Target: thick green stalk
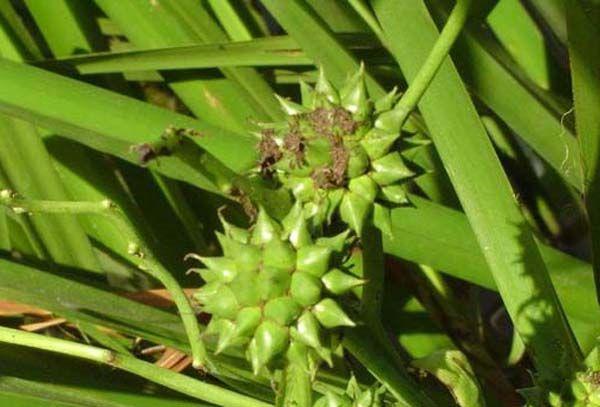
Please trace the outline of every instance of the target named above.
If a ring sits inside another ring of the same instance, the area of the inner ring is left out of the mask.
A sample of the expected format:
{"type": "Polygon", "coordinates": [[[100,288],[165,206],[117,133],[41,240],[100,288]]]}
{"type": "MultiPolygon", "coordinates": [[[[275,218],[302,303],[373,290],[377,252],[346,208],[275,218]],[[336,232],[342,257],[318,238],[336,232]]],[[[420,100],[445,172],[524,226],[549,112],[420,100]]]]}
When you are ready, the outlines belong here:
{"type": "Polygon", "coordinates": [[[228,406],[251,407],[267,407],[269,404],[248,397],[225,389],[223,387],[192,379],[188,377],[137,359],[131,356],[121,354],[105,349],[41,335],[4,327],[0,327],[0,342],[40,349],[76,357],[108,365],[134,374],[184,394],[219,405],[228,406]]]}
{"type": "Polygon", "coordinates": [[[465,24],[468,16],[471,4],[471,0],[458,0],[433,47],[406,91],[396,105],[394,109],[400,115],[399,120],[402,125],[410,113],[414,110],[441,66],[448,56],[449,52],[465,24]]]}
{"type": "Polygon", "coordinates": [[[10,207],[15,213],[30,213],[34,212],[64,214],[96,214],[110,217],[120,230],[128,242],[127,252],[140,269],[158,280],[166,287],[178,309],[190,344],[194,367],[201,368],[207,361],[207,354],[200,337],[200,330],[196,315],[187,297],[176,280],[155,258],[135,229],[130,224],[127,218],[119,208],[111,200],[105,200],[101,202],[80,202],[58,201],[29,200],[18,197],[10,190],[1,190],[0,195],[0,204],[10,207]]]}
{"type": "MultiPolygon", "coordinates": [[[[530,229],[525,221],[512,189],[481,123],[474,106],[452,62],[446,58],[418,106],[431,130],[432,138],[468,218],[509,313],[523,340],[530,349],[542,382],[552,388],[560,388],[580,366],[581,354],[563,315],[561,306],[530,229]]],[[[381,0],[374,3],[376,12],[388,37],[393,39],[391,49],[409,82],[417,76],[438,37],[438,32],[422,0],[402,1],[381,0]],[[402,35],[399,35],[399,21],[411,22],[402,26],[402,35]]]]}

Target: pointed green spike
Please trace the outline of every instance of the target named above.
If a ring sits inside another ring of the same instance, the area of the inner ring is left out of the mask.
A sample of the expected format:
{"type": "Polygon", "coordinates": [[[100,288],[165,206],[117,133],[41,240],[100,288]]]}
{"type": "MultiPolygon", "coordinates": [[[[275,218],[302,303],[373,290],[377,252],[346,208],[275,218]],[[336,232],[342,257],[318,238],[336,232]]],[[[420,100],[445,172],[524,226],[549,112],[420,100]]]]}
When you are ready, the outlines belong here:
{"type": "Polygon", "coordinates": [[[329,102],[333,104],[339,104],[339,95],[335,89],[327,79],[322,65],[319,70],[319,76],[315,88],[315,98],[324,97],[329,102]]]}
{"type": "Polygon", "coordinates": [[[209,269],[214,270],[217,275],[219,275],[219,279],[226,282],[230,282],[234,279],[238,272],[236,264],[233,260],[225,257],[200,257],[201,260],[209,269]]]}
{"type": "Polygon", "coordinates": [[[369,175],[363,175],[356,178],[351,179],[348,186],[349,190],[359,195],[365,199],[365,200],[370,202],[374,201],[379,189],[378,185],[373,181],[369,175]]]}
{"type": "Polygon", "coordinates": [[[322,276],[329,268],[329,264],[331,256],[331,249],[325,246],[309,245],[299,248],[297,254],[296,269],[311,274],[316,277],[322,276]]]}
{"type": "Polygon", "coordinates": [[[400,134],[399,132],[392,133],[374,128],[369,131],[360,142],[362,146],[371,160],[379,159],[389,152],[395,141],[399,138],[400,134]]]}
{"type": "Polygon", "coordinates": [[[314,89],[304,81],[300,80],[299,82],[302,104],[305,108],[312,109],[314,106],[314,89]]]}
{"type": "Polygon", "coordinates": [[[333,328],[343,326],[353,327],[355,324],[346,314],[338,304],[332,298],[325,298],[312,308],[312,312],[320,323],[327,328],[333,328]]]}
{"type": "Polygon", "coordinates": [[[284,218],[281,223],[283,227],[284,234],[287,236],[290,234],[297,222],[298,218],[303,217],[303,207],[300,201],[296,200],[296,201],[288,213],[284,218]]]}
{"type": "Polygon", "coordinates": [[[222,285],[219,289],[217,294],[211,297],[209,301],[204,301],[204,310],[208,313],[221,317],[229,319],[234,319],[238,311],[239,307],[236,297],[232,290],[228,286],[222,285]]]}
{"type": "Polygon", "coordinates": [[[255,270],[251,271],[240,272],[237,277],[229,284],[229,286],[235,294],[238,304],[243,307],[248,306],[253,306],[259,304],[261,300],[261,296],[259,288],[259,272],[255,270]]]}
{"type": "Polygon", "coordinates": [[[341,295],[346,293],[351,290],[351,289],[365,284],[367,280],[360,279],[352,275],[345,273],[338,269],[333,269],[330,271],[321,278],[321,280],[328,291],[336,295],[341,295]]]}
{"type": "Polygon", "coordinates": [[[351,179],[359,176],[365,173],[369,166],[370,161],[367,153],[365,149],[360,145],[354,145],[349,152],[349,156],[348,163],[346,171],[347,176],[351,179]]]}
{"type": "Polygon", "coordinates": [[[346,244],[350,231],[348,229],[343,232],[337,235],[330,237],[323,237],[316,239],[316,245],[328,247],[334,252],[342,252],[346,244]]]}
{"type": "Polygon", "coordinates": [[[218,209],[218,216],[225,233],[228,237],[237,241],[241,243],[247,243],[249,239],[250,235],[249,230],[241,228],[230,223],[226,221],[223,215],[223,208],[218,209]]]}
{"type": "Polygon", "coordinates": [[[256,355],[259,366],[263,366],[269,363],[272,359],[285,351],[288,344],[288,330],[274,322],[266,320],[261,323],[256,330],[253,339],[256,344],[256,355]]]}
{"type": "Polygon", "coordinates": [[[402,123],[401,122],[404,116],[401,111],[397,109],[393,109],[380,114],[375,121],[374,127],[382,130],[388,133],[400,133],[402,123]]]}
{"type": "Polygon", "coordinates": [[[289,115],[295,115],[308,112],[309,109],[301,105],[281,97],[275,93],[275,97],[276,97],[285,113],[289,115]]]}
{"type": "Polygon", "coordinates": [[[258,326],[262,318],[262,311],[260,307],[247,307],[241,309],[237,315],[235,325],[236,325],[235,334],[237,337],[250,336],[254,333],[255,330],[258,326]]]}
{"type": "Polygon", "coordinates": [[[346,192],[340,205],[340,213],[341,219],[345,222],[360,236],[362,232],[362,229],[368,216],[373,203],[366,200],[356,193],[350,192],[346,192]]]}
{"type": "Polygon", "coordinates": [[[286,296],[273,299],[267,302],[264,307],[264,316],[269,319],[274,321],[283,326],[287,326],[297,318],[302,309],[296,301],[290,297],[286,296]]]}
{"type": "Polygon", "coordinates": [[[345,393],[352,399],[356,399],[361,396],[362,390],[355,376],[352,374],[347,384],[345,393]]]}
{"type": "Polygon", "coordinates": [[[204,285],[194,292],[193,296],[196,301],[201,304],[206,304],[207,302],[211,302],[214,297],[217,296],[220,290],[223,285],[222,283],[217,281],[218,282],[210,282],[204,285]]]}
{"type": "Polygon", "coordinates": [[[381,185],[389,185],[398,181],[412,177],[416,174],[410,169],[406,165],[400,154],[396,152],[392,152],[381,158],[372,162],[372,167],[374,171],[371,175],[374,181],[381,185]]]}
{"type": "Polygon", "coordinates": [[[407,195],[406,191],[402,185],[389,185],[391,186],[386,186],[381,189],[381,194],[383,198],[390,202],[398,204],[409,204],[410,202],[407,195]]]}
{"type": "Polygon", "coordinates": [[[221,274],[215,270],[209,269],[191,268],[193,269],[188,269],[187,273],[192,272],[198,273],[205,283],[218,282],[219,282],[223,283],[221,274]]]}
{"type": "Polygon", "coordinates": [[[344,108],[352,113],[355,120],[364,120],[368,115],[370,111],[370,104],[365,82],[365,72],[364,65],[362,62],[358,70],[347,82],[345,86],[341,89],[340,94],[341,103],[344,108]]]}
{"type": "Polygon", "coordinates": [[[229,247],[232,260],[234,260],[237,268],[239,272],[243,272],[257,270],[262,260],[262,254],[260,247],[250,244],[245,244],[234,241],[230,241],[231,245],[229,247]]]}
{"type": "Polygon", "coordinates": [[[352,407],[352,404],[350,400],[343,396],[338,395],[330,391],[324,396],[325,403],[321,405],[324,407],[352,407]]]}
{"type": "Polygon", "coordinates": [[[300,201],[304,202],[312,200],[315,195],[316,189],[315,191],[314,181],[309,177],[297,177],[289,176],[291,177],[286,177],[283,181],[284,186],[291,191],[295,198],[300,201]]]}
{"type": "Polygon", "coordinates": [[[344,195],[345,189],[339,188],[328,192],[327,197],[328,202],[327,215],[327,219],[330,223],[332,218],[339,206],[344,195]]]}
{"type": "Polygon", "coordinates": [[[259,273],[257,281],[258,290],[262,299],[267,300],[285,295],[285,294],[290,286],[290,281],[291,277],[288,270],[270,267],[264,267],[262,271],[259,273]]]}
{"type": "Polygon", "coordinates": [[[354,403],[356,407],[372,407],[374,402],[374,397],[373,392],[369,389],[361,393],[356,399],[354,403]]]}
{"type": "Polygon", "coordinates": [[[281,228],[276,221],[271,218],[267,213],[265,209],[261,206],[259,209],[259,213],[255,224],[252,233],[251,242],[254,244],[263,244],[267,243],[273,239],[279,238],[281,232],[281,228]]]}
{"type": "Polygon", "coordinates": [[[310,312],[306,310],[298,319],[296,323],[295,330],[293,331],[298,340],[311,347],[316,349],[322,347],[321,334],[322,329],[316,317],[310,312]]]}
{"type": "Polygon", "coordinates": [[[289,233],[289,240],[296,249],[312,244],[312,238],[310,234],[306,220],[302,214],[296,221],[289,233]]]}
{"type": "Polygon", "coordinates": [[[373,224],[389,237],[393,237],[392,223],[391,218],[391,210],[383,205],[376,203],[374,207],[373,218],[373,224]]]}
{"type": "Polygon", "coordinates": [[[322,282],[318,278],[308,273],[297,271],[292,274],[290,289],[290,294],[294,300],[296,300],[301,306],[309,306],[315,304],[321,297],[322,282]]]}
{"type": "Polygon", "coordinates": [[[231,345],[232,341],[235,337],[234,332],[235,334],[235,324],[228,320],[223,320],[219,328],[219,334],[218,339],[217,346],[215,350],[215,354],[218,354],[224,351],[227,347],[231,345]]]}
{"type": "Polygon", "coordinates": [[[228,320],[216,317],[213,317],[202,332],[201,334],[203,337],[218,336],[221,330],[221,327],[224,322],[228,320]]]}
{"type": "Polygon", "coordinates": [[[278,239],[274,239],[266,244],[263,249],[263,265],[268,266],[275,267],[291,271],[295,267],[296,261],[296,252],[293,247],[289,242],[278,239]]]}
{"type": "Polygon", "coordinates": [[[395,86],[392,90],[382,97],[375,101],[375,110],[376,114],[379,114],[389,110],[393,107],[397,99],[397,92],[398,88],[395,86]]]}

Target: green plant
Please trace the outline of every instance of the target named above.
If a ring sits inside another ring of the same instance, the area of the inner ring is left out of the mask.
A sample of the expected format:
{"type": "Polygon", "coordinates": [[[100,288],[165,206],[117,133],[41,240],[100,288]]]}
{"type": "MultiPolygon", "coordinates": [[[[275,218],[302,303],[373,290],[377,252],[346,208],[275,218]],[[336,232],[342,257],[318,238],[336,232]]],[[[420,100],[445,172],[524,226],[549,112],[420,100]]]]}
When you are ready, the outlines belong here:
{"type": "Polygon", "coordinates": [[[593,405],[598,402],[598,281],[597,190],[599,59],[597,45],[600,9],[595,1],[346,0],[125,0],[21,0],[0,2],[0,304],[0,400],[25,405],[187,406],[201,402],[237,406],[378,406],[593,405]],[[589,229],[591,265],[567,254],[583,242],[589,229]],[[508,314],[512,329],[498,327],[500,312],[508,314]],[[201,263],[183,274],[183,259],[201,263]],[[481,295],[480,286],[499,293],[481,295]],[[58,356],[73,356],[97,365],[58,356]],[[147,291],[159,284],[167,290],[147,291]]]}

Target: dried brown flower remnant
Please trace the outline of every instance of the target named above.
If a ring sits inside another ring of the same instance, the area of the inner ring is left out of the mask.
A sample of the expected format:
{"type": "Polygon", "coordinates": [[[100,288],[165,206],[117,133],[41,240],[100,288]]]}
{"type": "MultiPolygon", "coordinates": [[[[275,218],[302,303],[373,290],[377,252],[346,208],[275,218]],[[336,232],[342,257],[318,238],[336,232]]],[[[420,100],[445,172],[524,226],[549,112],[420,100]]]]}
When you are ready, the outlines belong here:
{"type": "Polygon", "coordinates": [[[346,174],[349,158],[349,154],[340,137],[333,137],[330,139],[331,143],[331,156],[332,162],[330,166],[327,166],[316,169],[311,175],[311,177],[318,188],[329,189],[333,189],[346,185],[346,174]]]}
{"type": "Polygon", "coordinates": [[[351,113],[342,107],[326,108],[321,107],[307,114],[311,125],[315,132],[322,136],[328,137],[332,137],[336,135],[345,135],[355,133],[357,126],[357,122],[354,121],[351,113]]]}
{"type": "Polygon", "coordinates": [[[293,130],[288,133],[284,139],[284,148],[288,151],[294,154],[295,160],[295,165],[299,167],[303,164],[304,160],[305,152],[305,147],[301,133],[297,130],[293,130]]]}
{"type": "Polygon", "coordinates": [[[274,129],[267,129],[262,132],[262,137],[258,145],[258,149],[260,154],[260,168],[262,176],[271,177],[273,172],[272,167],[275,163],[281,159],[282,153],[274,138],[274,129]]]}

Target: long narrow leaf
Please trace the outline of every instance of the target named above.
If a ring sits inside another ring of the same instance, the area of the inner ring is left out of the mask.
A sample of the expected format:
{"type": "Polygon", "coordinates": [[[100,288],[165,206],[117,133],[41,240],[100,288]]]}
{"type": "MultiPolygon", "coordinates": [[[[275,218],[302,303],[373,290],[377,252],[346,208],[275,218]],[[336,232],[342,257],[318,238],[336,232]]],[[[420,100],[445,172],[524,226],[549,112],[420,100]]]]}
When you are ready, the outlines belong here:
{"type": "MultiPolygon", "coordinates": [[[[541,372],[552,386],[557,386],[576,369],[580,360],[579,351],[566,322],[544,263],[529,229],[519,209],[508,181],[471,101],[451,61],[447,61],[440,69],[419,106],[431,131],[432,138],[468,217],[501,295],[520,335],[535,350],[534,358],[541,372]],[[566,366],[556,367],[557,354],[566,366]]],[[[390,42],[390,46],[408,80],[416,75],[438,35],[436,28],[424,4],[418,0],[399,3],[383,0],[373,2],[378,17],[390,42]],[[402,20],[407,22],[401,26],[397,23],[402,20]]]]}

